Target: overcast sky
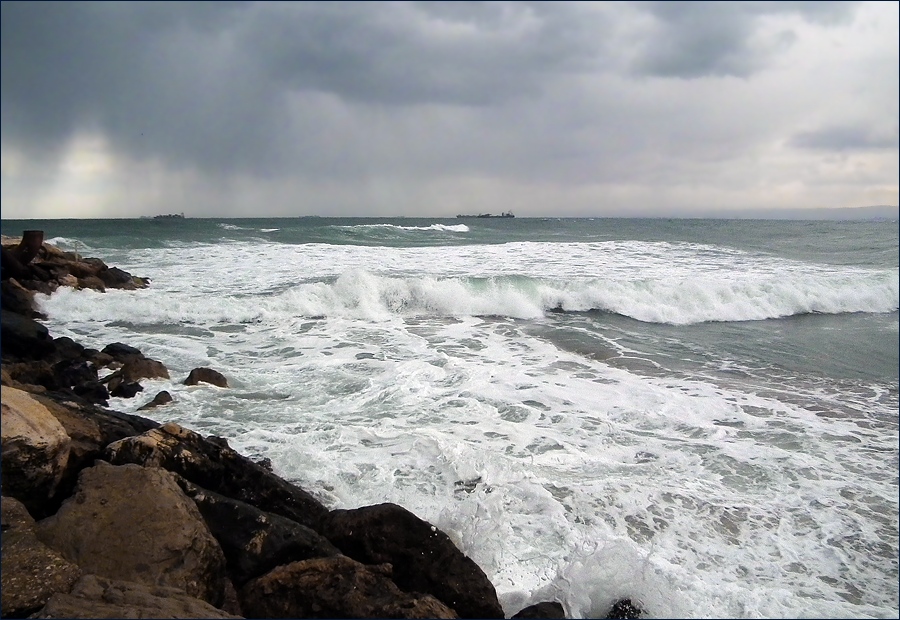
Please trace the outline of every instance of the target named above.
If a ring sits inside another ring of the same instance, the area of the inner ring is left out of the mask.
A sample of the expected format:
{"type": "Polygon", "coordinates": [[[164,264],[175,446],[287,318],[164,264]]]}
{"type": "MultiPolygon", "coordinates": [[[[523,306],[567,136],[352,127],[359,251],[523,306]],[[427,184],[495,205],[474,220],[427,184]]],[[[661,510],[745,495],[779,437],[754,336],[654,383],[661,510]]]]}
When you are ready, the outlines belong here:
{"type": "Polygon", "coordinates": [[[898,203],[898,122],[900,2],[508,2],[88,3],[2,2],[2,218],[125,217],[182,211],[189,216],[399,215],[444,217],[462,213],[514,211],[518,215],[602,216],[722,214],[750,209],[838,208],[898,203]]]}

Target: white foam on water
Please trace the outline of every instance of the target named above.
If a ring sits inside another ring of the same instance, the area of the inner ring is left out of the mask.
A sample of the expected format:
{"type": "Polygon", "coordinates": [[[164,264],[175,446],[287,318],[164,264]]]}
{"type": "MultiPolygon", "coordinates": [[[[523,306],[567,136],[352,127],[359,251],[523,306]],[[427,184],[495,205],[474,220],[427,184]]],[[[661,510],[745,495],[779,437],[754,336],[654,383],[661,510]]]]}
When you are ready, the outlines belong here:
{"type": "MultiPolygon", "coordinates": [[[[653,617],[711,616],[716,617],[886,617],[896,613],[896,583],[887,583],[884,562],[896,561],[896,464],[885,458],[896,453],[897,432],[871,423],[866,416],[890,413],[876,410],[826,416],[799,403],[694,379],[639,376],[588,357],[563,351],[523,329],[540,321],[554,293],[601,294],[600,276],[626,290],[633,279],[651,282],[663,298],[667,280],[691,277],[700,290],[728,280],[778,300],[776,273],[824,299],[840,287],[883,286],[882,274],[835,269],[835,277],[816,266],[671,244],[569,244],[567,256],[548,245],[538,261],[534,244],[410,249],[246,244],[132,252],[129,272],[154,277],[152,288],[133,292],[60,291],[41,301],[53,332],[99,348],[112,341],[126,342],[168,365],[172,380],[145,382],[144,398],[111,400],[112,408],[132,412],[160,389],[169,389],[176,403],[142,414],[226,437],[244,454],[271,457],[278,473],[301,484],[334,508],[394,501],[442,528],[491,577],[508,615],[537,600],[560,599],[571,617],[597,617],[620,597],[636,599],[653,617]],[[229,377],[230,389],[179,384],[198,365],[215,367],[229,377]],[[701,250],[719,261],[690,259],[701,250]]],[[[671,302],[683,316],[694,311],[690,304],[715,305],[686,298],[671,302]]]]}
{"type": "Polygon", "coordinates": [[[408,226],[380,223],[378,224],[361,224],[338,226],[336,228],[355,229],[391,229],[411,231],[434,231],[457,232],[469,232],[469,227],[463,224],[449,225],[436,223],[426,226],[408,226]]]}

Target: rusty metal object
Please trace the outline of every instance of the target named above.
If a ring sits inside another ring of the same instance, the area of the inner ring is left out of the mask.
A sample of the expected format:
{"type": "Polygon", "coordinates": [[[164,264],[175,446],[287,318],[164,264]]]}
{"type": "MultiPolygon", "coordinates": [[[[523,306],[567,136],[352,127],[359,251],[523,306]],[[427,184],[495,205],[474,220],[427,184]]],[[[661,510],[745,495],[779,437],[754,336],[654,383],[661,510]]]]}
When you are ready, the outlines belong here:
{"type": "Polygon", "coordinates": [[[22,265],[26,265],[32,261],[38,254],[43,244],[44,235],[44,231],[38,230],[25,230],[23,234],[20,244],[13,250],[13,254],[22,265]]]}

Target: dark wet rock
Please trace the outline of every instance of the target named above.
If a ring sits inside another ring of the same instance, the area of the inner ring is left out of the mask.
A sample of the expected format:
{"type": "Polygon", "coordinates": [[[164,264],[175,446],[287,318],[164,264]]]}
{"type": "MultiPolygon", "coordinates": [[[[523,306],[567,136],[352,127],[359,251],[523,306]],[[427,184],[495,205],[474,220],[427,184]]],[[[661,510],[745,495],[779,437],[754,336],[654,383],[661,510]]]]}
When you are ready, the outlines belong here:
{"type": "Polygon", "coordinates": [[[70,387],[86,383],[97,382],[97,371],[86,361],[66,359],[57,363],[53,367],[53,372],[56,378],[56,384],[61,387],[70,387]]]}
{"type": "Polygon", "coordinates": [[[3,266],[0,270],[0,277],[3,281],[10,279],[22,279],[30,276],[30,271],[19,259],[17,255],[13,252],[11,247],[3,246],[0,250],[0,266],[3,266]]]}
{"type": "Polygon", "coordinates": [[[95,575],[85,575],[74,586],[70,594],[62,593],[53,595],[48,602],[33,618],[216,618],[239,618],[189,595],[177,588],[109,579],[95,575]]]}
{"type": "Polygon", "coordinates": [[[126,382],[135,382],[144,379],[169,379],[169,372],[162,362],[141,356],[137,358],[133,358],[126,360],[120,372],[126,382]]]}
{"type": "Polygon", "coordinates": [[[3,354],[25,359],[38,359],[50,356],[54,352],[55,347],[46,327],[33,319],[11,312],[1,312],[0,317],[0,340],[2,344],[3,354]]]}
{"type": "Polygon", "coordinates": [[[14,278],[4,279],[0,285],[0,307],[5,310],[23,315],[30,318],[45,318],[37,309],[34,302],[34,291],[28,289],[24,287],[14,278]]]}
{"type": "Polygon", "coordinates": [[[123,361],[127,358],[136,356],[140,357],[143,355],[139,349],[122,343],[111,343],[104,347],[101,352],[108,355],[117,360],[123,361]]]}
{"type": "Polygon", "coordinates": [[[557,602],[542,602],[526,607],[511,617],[515,619],[562,619],[566,618],[563,606],[557,602]]]}
{"type": "Polygon", "coordinates": [[[644,611],[633,603],[630,599],[622,599],[615,602],[608,612],[605,618],[609,620],[632,620],[640,618],[644,615],[644,611]]]}
{"type": "Polygon", "coordinates": [[[38,610],[57,592],[68,592],[81,574],[80,569],[37,539],[34,532],[35,522],[22,503],[10,497],[2,497],[2,532],[0,556],[2,560],[2,571],[0,575],[0,601],[2,605],[2,617],[25,617],[38,610]]]}
{"type": "Polygon", "coordinates": [[[286,517],[300,524],[317,530],[320,519],[327,514],[327,509],[309,493],[287,482],[224,444],[206,440],[200,435],[171,422],[136,437],[125,438],[108,446],[105,454],[110,463],[134,463],[150,467],[160,467],[176,473],[198,486],[249,504],[259,509],[286,517]]]}
{"type": "Polygon", "coordinates": [[[52,501],[68,463],[71,441],[63,427],[45,406],[28,393],[12,387],[4,387],[2,391],[2,492],[4,496],[16,498],[24,504],[32,514],[42,515],[52,501]]]}
{"type": "Polygon", "coordinates": [[[77,288],[84,289],[90,289],[102,292],[106,292],[106,286],[102,280],[99,277],[91,275],[83,278],[78,278],[77,283],[77,288]]]}
{"type": "Polygon", "coordinates": [[[133,277],[128,273],[116,267],[105,268],[98,271],[97,275],[104,283],[108,288],[119,288],[129,290],[134,290],[138,287],[133,277]]]}
{"type": "Polygon", "coordinates": [[[403,508],[394,504],[386,503],[352,510],[333,510],[323,519],[321,532],[346,555],[366,564],[390,563],[394,568],[393,579],[404,591],[430,593],[457,612],[461,618],[503,618],[504,614],[494,587],[479,566],[457,548],[445,533],[403,508]]]}
{"type": "Polygon", "coordinates": [[[207,527],[194,502],[187,498],[170,473],[158,468],[145,468],[134,465],[114,466],[99,460],[96,465],[81,471],[74,496],[64,502],[56,514],[37,523],[36,530],[39,539],[88,573],[145,584],[175,587],[214,605],[221,603],[224,597],[225,561],[221,548],[207,527]]]}
{"type": "Polygon", "coordinates": [[[11,379],[21,384],[28,385],[41,386],[47,389],[56,389],[57,385],[57,380],[53,368],[50,363],[44,360],[28,360],[30,361],[8,362],[4,362],[4,368],[8,373],[11,379]]]}
{"type": "Polygon", "coordinates": [[[89,402],[99,404],[105,405],[108,401],[110,394],[107,388],[100,381],[95,380],[76,385],[72,387],[73,393],[89,402]]]}
{"type": "Polygon", "coordinates": [[[197,385],[202,382],[211,384],[219,387],[228,388],[227,379],[219,372],[209,368],[201,367],[192,370],[184,382],[185,385],[197,385]]]}
{"type": "Polygon", "coordinates": [[[265,575],[249,582],[239,592],[242,609],[248,618],[457,618],[456,613],[431,595],[401,591],[391,579],[390,565],[367,566],[344,556],[334,556],[297,562],[277,568],[265,575]]]}
{"type": "Polygon", "coordinates": [[[110,410],[95,408],[90,411],[91,417],[96,421],[100,429],[104,448],[115,441],[138,435],[159,427],[159,423],[141,416],[110,410]]]}
{"type": "Polygon", "coordinates": [[[250,505],[201,488],[182,479],[178,482],[188,496],[195,501],[213,536],[217,539],[225,554],[229,576],[235,585],[240,586],[253,578],[261,576],[277,566],[308,559],[337,555],[341,552],[325,538],[313,530],[284,517],[262,511],[250,505]]]}
{"type": "Polygon", "coordinates": [[[160,406],[173,402],[173,399],[169,392],[164,390],[159,392],[152,400],[142,406],[138,407],[138,411],[151,409],[160,406]]]}
{"type": "MultiPolygon", "coordinates": [[[[53,339],[56,351],[56,356],[61,360],[68,360],[89,361],[89,358],[85,355],[88,350],[83,346],[68,337],[59,337],[53,339]]],[[[93,375],[96,377],[96,370],[93,375]]]]}
{"type": "Polygon", "coordinates": [[[133,398],[135,395],[144,390],[143,386],[136,382],[123,382],[118,384],[115,388],[110,391],[110,396],[118,398],[133,398]]]}

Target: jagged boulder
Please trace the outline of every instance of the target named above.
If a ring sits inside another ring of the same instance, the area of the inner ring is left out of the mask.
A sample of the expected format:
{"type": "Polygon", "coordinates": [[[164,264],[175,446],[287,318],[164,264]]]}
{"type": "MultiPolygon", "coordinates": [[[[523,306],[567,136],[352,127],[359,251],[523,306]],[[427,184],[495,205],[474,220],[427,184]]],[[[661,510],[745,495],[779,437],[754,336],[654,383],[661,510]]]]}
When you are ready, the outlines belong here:
{"type": "Polygon", "coordinates": [[[391,579],[390,565],[366,566],[343,555],[297,562],[276,568],[267,574],[246,584],[239,593],[242,610],[248,618],[456,618],[457,614],[431,595],[401,591],[391,579]]]}
{"type": "Polygon", "coordinates": [[[202,382],[211,384],[220,387],[227,388],[228,384],[227,379],[219,372],[209,368],[203,367],[192,369],[184,383],[187,386],[197,385],[202,382]]]}
{"type": "Polygon", "coordinates": [[[332,510],[322,521],[321,532],[346,555],[366,564],[390,563],[394,568],[393,579],[404,591],[430,593],[457,612],[461,618],[505,618],[494,587],[479,566],[457,548],[446,534],[402,507],[389,503],[350,510],[332,510]]]}
{"type": "Polygon", "coordinates": [[[25,617],[38,610],[57,592],[68,592],[81,574],[80,569],[38,540],[34,532],[35,522],[23,504],[13,498],[2,497],[0,512],[2,516],[2,538],[0,538],[2,565],[0,573],[0,605],[2,609],[2,617],[25,617]]]}
{"type": "Polygon", "coordinates": [[[37,537],[87,573],[145,584],[180,588],[190,595],[216,605],[223,601],[225,589],[225,560],[221,548],[207,527],[194,502],[184,495],[172,474],[162,469],[132,465],[116,466],[100,461],[96,465],[81,472],[74,495],[64,502],[56,514],[39,522],[36,527],[37,537]]]}
{"type": "Polygon", "coordinates": [[[300,524],[317,530],[319,521],[327,513],[327,509],[309,493],[287,482],[253,461],[241,455],[229,447],[226,440],[219,438],[207,438],[173,423],[169,423],[135,437],[128,437],[109,445],[105,452],[106,459],[115,464],[132,463],[152,467],[160,467],[179,474],[189,481],[205,489],[245,502],[262,510],[286,517],[300,524]]]}
{"type": "Polygon", "coordinates": [[[41,514],[52,499],[68,463],[71,441],[63,427],[47,408],[28,393],[13,387],[4,387],[2,391],[2,414],[0,421],[2,428],[2,494],[18,499],[34,514],[41,514]]]}
{"type": "Polygon", "coordinates": [[[313,558],[339,555],[340,551],[325,538],[313,530],[284,517],[262,511],[250,505],[207,490],[180,479],[179,483],[185,492],[197,505],[214,537],[218,540],[226,557],[229,576],[234,584],[239,587],[251,579],[262,575],[280,565],[313,558]]]}
{"type": "Polygon", "coordinates": [[[70,594],[61,593],[53,595],[43,608],[30,618],[215,618],[239,618],[187,594],[178,588],[148,585],[104,578],[96,575],[85,575],[74,586],[70,594]]]}

